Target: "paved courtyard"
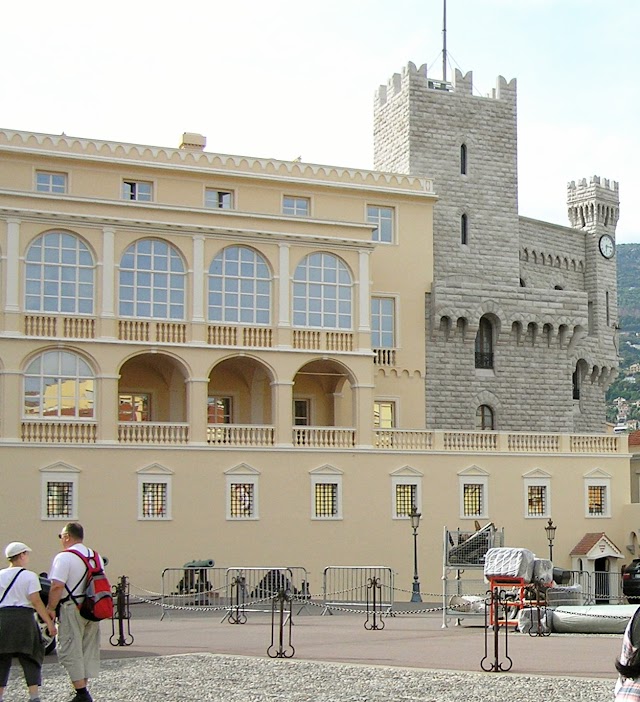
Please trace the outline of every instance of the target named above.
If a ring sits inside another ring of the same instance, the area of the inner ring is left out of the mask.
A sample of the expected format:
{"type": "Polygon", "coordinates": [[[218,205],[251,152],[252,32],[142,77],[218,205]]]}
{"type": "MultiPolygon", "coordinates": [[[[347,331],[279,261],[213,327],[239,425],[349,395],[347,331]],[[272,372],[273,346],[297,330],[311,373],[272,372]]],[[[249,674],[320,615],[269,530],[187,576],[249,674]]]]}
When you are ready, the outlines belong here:
{"type": "MultiPolygon", "coordinates": [[[[276,702],[328,701],[335,702],[433,702],[491,700],[599,701],[611,699],[615,678],[614,661],[620,650],[621,635],[562,634],[539,638],[511,632],[507,652],[513,663],[510,673],[482,672],[480,664],[485,655],[484,629],[478,620],[466,619],[461,625],[443,629],[439,614],[405,615],[384,618],[384,629],[370,631],[364,628],[365,615],[318,616],[317,611],[295,615],[291,635],[295,656],[289,659],[270,659],[266,653],[272,641],[271,615],[249,612],[246,625],[221,623],[221,613],[171,613],[160,621],[160,610],[147,606],[134,607],[130,628],[135,640],[130,647],[110,646],[111,624],[102,623],[103,673],[90,685],[96,702],[144,702],[194,700],[276,702]]],[[[44,669],[43,702],[65,702],[71,698],[69,683],[52,655],[44,669]]],[[[11,702],[26,699],[26,692],[15,668],[4,700],[11,702]]],[[[485,665],[494,661],[493,638],[490,634],[485,665]]],[[[500,660],[507,664],[501,639],[500,660]]],[[[275,651],[280,645],[276,630],[275,651]]]]}

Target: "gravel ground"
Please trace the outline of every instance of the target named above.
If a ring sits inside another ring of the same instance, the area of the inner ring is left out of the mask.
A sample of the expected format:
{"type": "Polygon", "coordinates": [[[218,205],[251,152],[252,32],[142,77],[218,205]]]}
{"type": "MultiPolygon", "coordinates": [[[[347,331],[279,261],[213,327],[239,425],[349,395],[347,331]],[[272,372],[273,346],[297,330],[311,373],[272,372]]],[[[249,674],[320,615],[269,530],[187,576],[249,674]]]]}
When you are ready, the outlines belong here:
{"type": "MultiPolygon", "coordinates": [[[[515,702],[601,702],[613,699],[613,680],[522,675],[510,673],[468,673],[376,666],[354,665],[202,654],[102,661],[102,673],[90,686],[93,697],[98,702],[178,702],[189,700],[205,700],[215,702],[454,702],[485,702],[489,700],[515,702]]],[[[68,702],[73,695],[67,676],[58,665],[45,665],[41,702],[68,702]]],[[[14,665],[4,702],[26,701],[28,697],[19,666],[14,665]]]]}

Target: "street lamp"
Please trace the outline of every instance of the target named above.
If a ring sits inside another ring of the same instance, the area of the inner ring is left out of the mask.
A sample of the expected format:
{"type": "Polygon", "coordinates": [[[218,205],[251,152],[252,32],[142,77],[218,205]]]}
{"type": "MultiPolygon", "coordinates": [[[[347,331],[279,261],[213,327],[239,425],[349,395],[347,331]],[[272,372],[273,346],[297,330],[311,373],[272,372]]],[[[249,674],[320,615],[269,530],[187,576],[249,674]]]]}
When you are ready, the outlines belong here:
{"type": "Polygon", "coordinates": [[[421,514],[421,513],[417,511],[415,506],[413,506],[409,513],[410,520],[413,531],[414,549],[414,571],[412,591],[411,602],[423,602],[420,593],[420,586],[418,576],[417,547],[417,535],[421,514]]]}
{"type": "Polygon", "coordinates": [[[556,527],[553,523],[552,519],[550,517],[547,525],[545,528],[549,546],[549,560],[553,562],[553,542],[555,537],[556,527]]]}

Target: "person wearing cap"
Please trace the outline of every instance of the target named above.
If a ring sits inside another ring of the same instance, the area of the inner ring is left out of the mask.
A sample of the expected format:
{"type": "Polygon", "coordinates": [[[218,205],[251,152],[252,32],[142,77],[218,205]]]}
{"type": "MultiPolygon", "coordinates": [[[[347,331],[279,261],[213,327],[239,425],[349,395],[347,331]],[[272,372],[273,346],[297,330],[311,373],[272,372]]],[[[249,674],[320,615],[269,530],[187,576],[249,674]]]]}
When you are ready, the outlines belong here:
{"type": "Polygon", "coordinates": [[[23,542],[10,542],[5,549],[5,556],[11,565],[0,571],[0,702],[3,702],[4,692],[8,681],[12,658],[17,658],[21,665],[32,702],[39,702],[39,687],[41,683],[41,671],[45,649],[38,624],[34,615],[34,609],[46,624],[49,634],[53,637],[57,632],[54,620],[47,611],[40,597],[41,586],[38,576],[26,568],[29,562],[31,549],[23,542]]]}
{"type": "MultiPolygon", "coordinates": [[[[88,681],[99,673],[100,665],[100,635],[99,622],[89,621],[81,616],[78,607],[71,596],[81,601],[85,595],[87,569],[85,563],[73,551],[78,551],[88,557],[94,554],[83,542],[84,530],[79,522],[68,522],[59,533],[62,549],[54,558],[50,573],[51,586],[49,594],[47,607],[50,612],[54,612],[59,603],[59,630],[57,650],[58,659],[68,673],[75,691],[75,695],[70,702],[92,702],[92,697],[87,688],[88,681]]],[[[96,553],[100,565],[104,564],[96,553]]]]}

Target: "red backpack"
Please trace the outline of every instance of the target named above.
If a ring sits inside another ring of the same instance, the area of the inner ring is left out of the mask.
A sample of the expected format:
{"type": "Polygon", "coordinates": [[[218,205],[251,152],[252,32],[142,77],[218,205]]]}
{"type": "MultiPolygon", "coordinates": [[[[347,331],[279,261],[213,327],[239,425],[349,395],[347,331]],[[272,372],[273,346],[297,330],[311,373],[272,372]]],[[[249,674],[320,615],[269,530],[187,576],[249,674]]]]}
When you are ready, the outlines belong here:
{"type": "Polygon", "coordinates": [[[84,597],[81,603],[73,596],[73,590],[68,593],[77,606],[82,617],[91,621],[98,621],[113,618],[113,607],[112,588],[103,570],[100,557],[95,551],[87,557],[75,549],[66,549],[82,559],[86,566],[86,587],[84,597]]]}

